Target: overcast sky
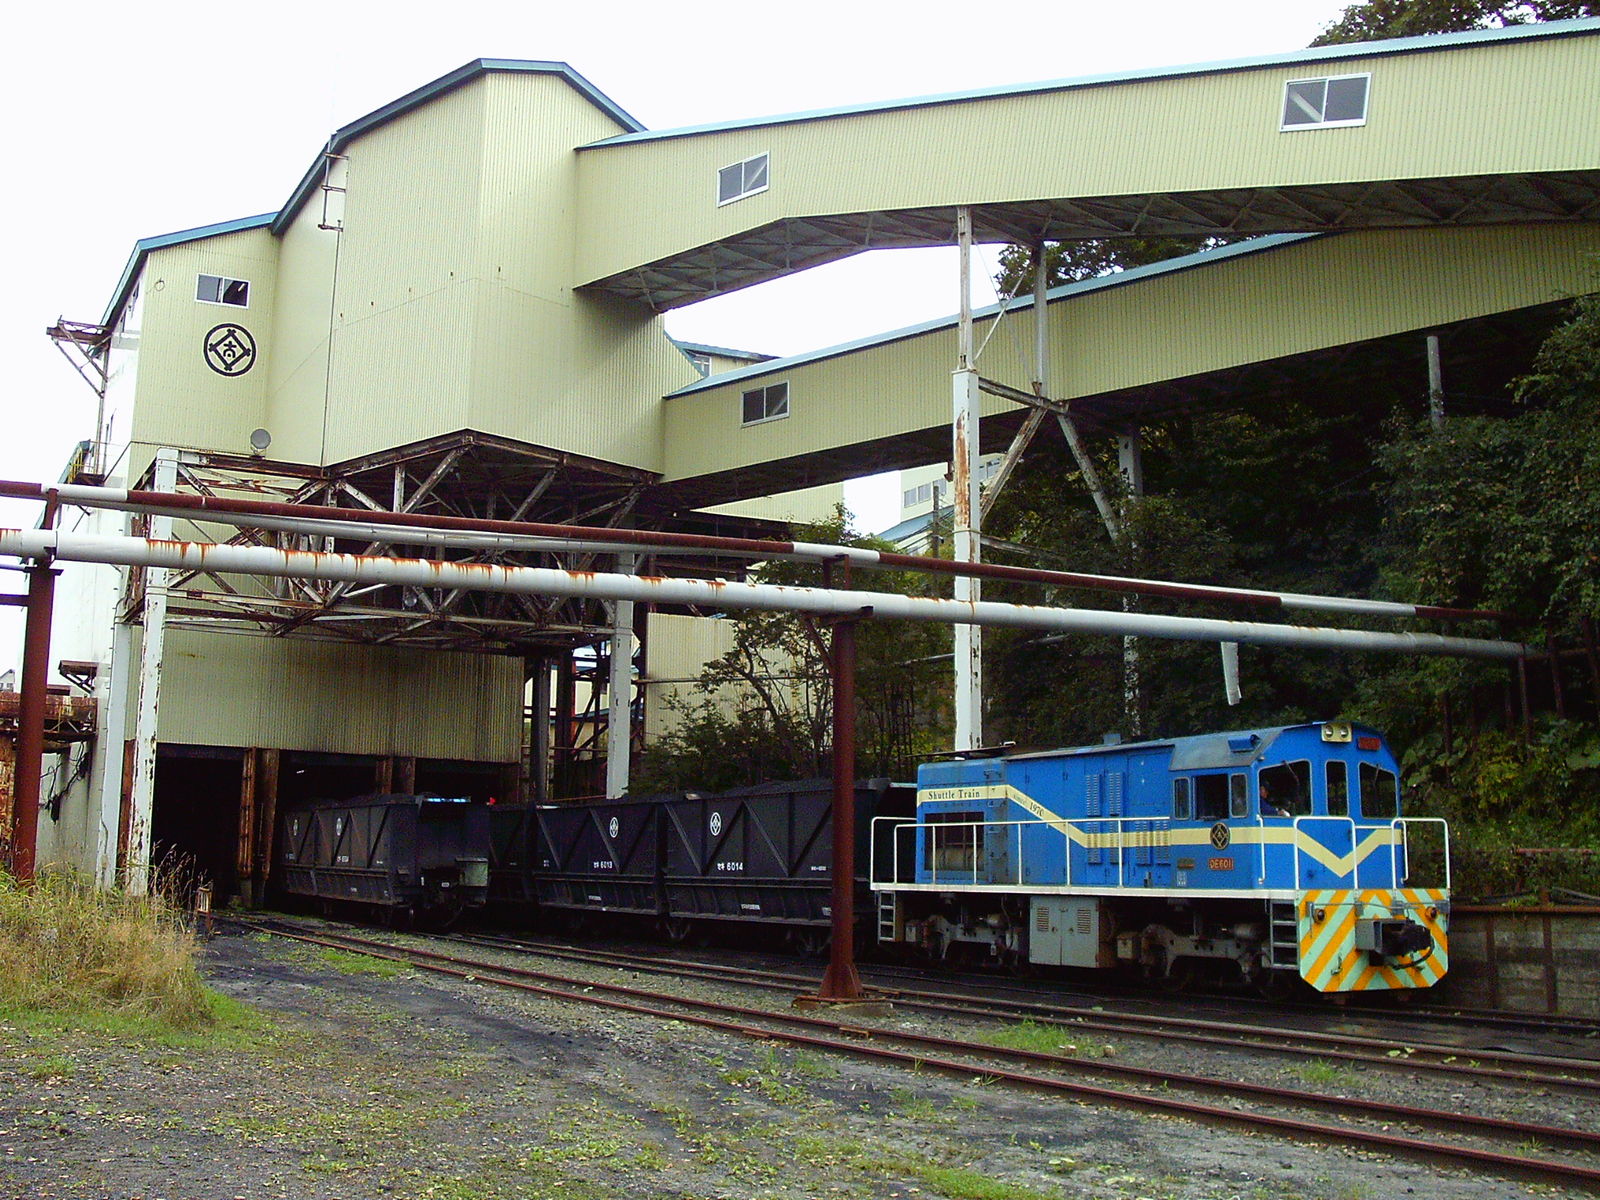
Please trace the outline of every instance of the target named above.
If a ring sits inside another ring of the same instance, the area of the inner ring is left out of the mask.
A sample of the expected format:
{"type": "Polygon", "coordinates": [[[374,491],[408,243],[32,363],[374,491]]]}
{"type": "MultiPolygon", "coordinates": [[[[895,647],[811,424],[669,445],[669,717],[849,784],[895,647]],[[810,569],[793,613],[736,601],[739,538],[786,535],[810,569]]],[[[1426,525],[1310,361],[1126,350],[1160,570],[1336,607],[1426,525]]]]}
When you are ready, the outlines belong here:
{"type": "MultiPolygon", "coordinates": [[[[9,52],[3,83],[11,171],[7,288],[0,289],[0,347],[8,380],[0,436],[0,478],[55,480],[75,443],[93,436],[95,397],[42,332],[58,317],[98,322],[136,239],[279,209],[332,130],[480,56],[565,61],[650,129],[983,87],[1292,51],[1305,46],[1344,6],[1335,0],[1157,0],[1119,5],[1087,0],[997,0],[965,6],[821,0],[791,6],[753,3],[506,3],[466,0],[425,11],[346,0],[238,5],[80,1],[63,8],[33,2],[7,18],[9,52]]],[[[799,352],[951,312],[957,304],[951,251],[897,251],[865,256],[674,313],[668,327],[678,337],[777,353],[799,352]]],[[[19,658],[17,614],[0,613],[0,671],[19,658]]],[[[0,504],[0,523],[33,524],[38,506],[0,504]]],[[[6,571],[0,590],[21,590],[21,578],[6,571]]]]}

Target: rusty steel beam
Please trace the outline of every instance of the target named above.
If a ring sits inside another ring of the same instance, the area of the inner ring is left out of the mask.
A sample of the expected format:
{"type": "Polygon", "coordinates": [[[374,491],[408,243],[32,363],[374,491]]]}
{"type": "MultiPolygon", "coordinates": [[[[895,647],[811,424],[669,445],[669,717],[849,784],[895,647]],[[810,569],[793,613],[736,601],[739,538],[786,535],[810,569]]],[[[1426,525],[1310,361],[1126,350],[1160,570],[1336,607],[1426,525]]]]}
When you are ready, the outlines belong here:
{"type": "Polygon", "coordinates": [[[851,1001],[865,998],[854,957],[855,898],[855,799],[856,653],[855,622],[848,618],[835,623],[832,632],[832,652],[829,657],[832,680],[832,878],[830,962],[818,990],[818,999],[833,1001],[851,1001]]]}
{"type": "Polygon", "coordinates": [[[18,882],[31,882],[35,876],[38,815],[40,804],[50,644],[56,570],[46,559],[30,569],[14,781],[12,827],[10,834],[11,873],[18,882]]]}

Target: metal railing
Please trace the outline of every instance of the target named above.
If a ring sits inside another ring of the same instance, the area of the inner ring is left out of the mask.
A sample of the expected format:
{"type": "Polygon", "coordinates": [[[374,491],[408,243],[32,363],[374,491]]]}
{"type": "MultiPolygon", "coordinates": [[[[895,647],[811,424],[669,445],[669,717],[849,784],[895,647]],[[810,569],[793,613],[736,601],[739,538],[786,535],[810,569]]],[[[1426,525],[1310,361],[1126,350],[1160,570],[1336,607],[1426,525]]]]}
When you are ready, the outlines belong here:
{"type": "Polygon", "coordinates": [[[1114,852],[1118,886],[1126,887],[1130,863],[1137,870],[1138,850],[1150,850],[1153,868],[1156,849],[1170,846],[1170,823],[1158,816],[1067,819],[909,823],[898,817],[876,817],[871,824],[870,846],[871,860],[876,870],[880,822],[891,823],[893,877],[888,880],[874,878],[872,882],[897,884],[917,881],[901,879],[900,869],[906,833],[914,837],[910,856],[912,863],[923,863],[932,884],[1023,884],[1023,832],[1027,829],[1052,829],[1063,837],[1064,880],[1059,886],[1075,886],[1071,830],[1078,829],[1085,839],[1112,837],[1114,842],[1099,847],[1114,852]],[[997,879],[987,867],[1007,855],[1011,858],[1013,879],[997,879]],[[957,868],[941,865],[941,850],[958,852],[963,863],[957,868]],[[1005,831],[1006,841],[997,848],[987,831],[1005,831]],[[955,846],[949,844],[958,833],[961,837],[955,846]]]}

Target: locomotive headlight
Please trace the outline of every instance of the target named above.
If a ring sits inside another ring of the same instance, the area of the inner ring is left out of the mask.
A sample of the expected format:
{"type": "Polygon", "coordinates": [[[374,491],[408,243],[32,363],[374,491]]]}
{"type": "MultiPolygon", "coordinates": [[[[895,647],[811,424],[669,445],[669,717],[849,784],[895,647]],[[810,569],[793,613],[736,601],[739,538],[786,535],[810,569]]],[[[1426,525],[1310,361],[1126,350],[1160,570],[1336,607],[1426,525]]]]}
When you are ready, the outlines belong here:
{"type": "Polygon", "coordinates": [[[1438,909],[1431,906],[1426,909],[1426,915],[1429,920],[1432,920],[1437,918],[1439,914],[1438,909]]]}
{"type": "Polygon", "coordinates": [[[1318,908],[1314,910],[1313,917],[1314,922],[1321,923],[1325,921],[1326,917],[1326,910],[1323,908],[1318,908]]]}

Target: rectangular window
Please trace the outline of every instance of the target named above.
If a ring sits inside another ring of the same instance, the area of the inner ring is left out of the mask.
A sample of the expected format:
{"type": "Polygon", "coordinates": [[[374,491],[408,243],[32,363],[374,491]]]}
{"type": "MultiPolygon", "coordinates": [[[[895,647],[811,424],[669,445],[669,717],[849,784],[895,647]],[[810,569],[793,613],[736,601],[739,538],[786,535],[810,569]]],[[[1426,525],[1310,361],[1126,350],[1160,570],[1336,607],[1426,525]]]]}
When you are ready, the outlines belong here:
{"type": "Polygon", "coordinates": [[[1360,74],[1312,79],[1293,80],[1286,83],[1280,131],[1304,129],[1362,125],[1366,122],[1370,75],[1360,74]]]}
{"type": "Polygon", "coordinates": [[[1303,816],[1311,814],[1311,763],[1303,760],[1262,768],[1258,776],[1258,792],[1261,816],[1303,816]]]}
{"type": "Polygon", "coordinates": [[[1325,763],[1326,795],[1327,815],[1332,816],[1347,816],[1349,812],[1348,795],[1348,773],[1347,766],[1343,761],[1330,760],[1325,763]]]}
{"type": "Polygon", "coordinates": [[[718,171],[717,204],[721,206],[766,191],[769,186],[769,154],[764,153],[722,168],[718,171]]]}
{"type": "Polygon", "coordinates": [[[983,814],[979,812],[929,813],[925,818],[925,868],[935,871],[960,871],[969,873],[974,871],[983,846],[983,814]]]}
{"type": "Polygon", "coordinates": [[[742,425],[749,425],[783,418],[789,416],[789,396],[787,383],[783,382],[746,391],[742,395],[742,425]]]}
{"type": "Polygon", "coordinates": [[[1247,816],[1248,812],[1247,780],[1245,774],[1232,774],[1229,778],[1229,790],[1231,815],[1236,818],[1247,816]]]}
{"type": "Polygon", "coordinates": [[[1220,774],[1195,776],[1193,780],[1195,808],[1195,818],[1204,821],[1222,821],[1228,816],[1228,801],[1229,793],[1228,776],[1220,774]]]}
{"type": "Polygon", "coordinates": [[[1359,768],[1360,792],[1359,796],[1360,814],[1365,819],[1393,819],[1399,815],[1398,780],[1394,773],[1370,763],[1360,763],[1359,768]]]}
{"type": "Polygon", "coordinates": [[[702,377],[709,375],[711,367],[711,359],[709,354],[699,353],[690,353],[688,357],[690,364],[698,373],[702,377]]]}
{"type": "Polygon", "coordinates": [[[202,274],[198,276],[196,299],[202,302],[241,307],[248,307],[248,300],[250,284],[246,281],[202,274]]]}
{"type": "Polygon", "coordinates": [[[1173,779],[1173,792],[1172,815],[1174,819],[1181,820],[1192,819],[1192,807],[1190,782],[1188,778],[1173,779]]]}

